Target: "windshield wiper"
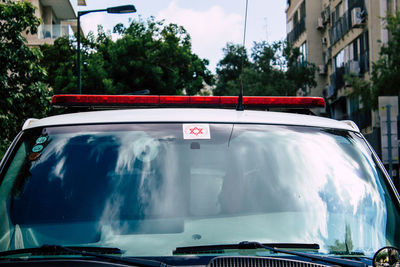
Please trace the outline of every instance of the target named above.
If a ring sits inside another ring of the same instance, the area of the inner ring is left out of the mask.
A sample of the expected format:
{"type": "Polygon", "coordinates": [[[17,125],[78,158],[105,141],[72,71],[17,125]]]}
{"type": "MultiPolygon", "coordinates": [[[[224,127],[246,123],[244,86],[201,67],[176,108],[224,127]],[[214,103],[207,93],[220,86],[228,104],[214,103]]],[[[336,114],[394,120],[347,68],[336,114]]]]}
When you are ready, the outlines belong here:
{"type": "MultiPolygon", "coordinates": [[[[36,248],[32,248],[13,250],[0,252],[0,257],[4,257],[14,255],[22,255],[26,254],[35,255],[53,255],[58,254],[63,255],[65,254],[70,255],[70,254],[93,257],[110,261],[132,265],[142,267],[167,267],[167,264],[159,261],[153,260],[144,259],[136,258],[123,258],[116,256],[112,256],[108,254],[117,254],[122,255],[123,253],[120,249],[116,248],[98,247],[69,247],[58,245],[45,245],[36,248]]],[[[2,258],[5,259],[10,259],[8,258],[2,258]]]]}
{"type": "Polygon", "coordinates": [[[319,244],[262,244],[258,242],[252,242],[244,241],[237,244],[216,245],[208,246],[186,247],[182,247],[176,248],[173,254],[194,254],[197,252],[203,252],[222,251],[225,249],[258,249],[262,248],[270,251],[276,253],[280,253],[302,257],[317,261],[338,265],[342,266],[353,267],[364,267],[367,265],[362,262],[352,260],[337,258],[329,256],[325,256],[317,255],[309,253],[279,249],[283,247],[285,248],[308,249],[319,249],[319,244]]]}
{"type": "MultiPolygon", "coordinates": [[[[239,244],[232,244],[210,245],[198,246],[182,247],[178,247],[173,251],[173,255],[196,254],[206,254],[210,252],[219,252],[223,253],[224,250],[247,249],[256,249],[256,247],[249,247],[243,242],[239,244]]],[[[320,248],[319,244],[299,243],[266,243],[261,245],[277,248],[291,249],[314,250],[319,250],[320,248]]]]}
{"type": "Polygon", "coordinates": [[[122,255],[123,253],[119,248],[103,247],[92,247],[74,246],[62,247],[67,248],[75,252],[68,252],[65,250],[60,250],[53,246],[48,245],[44,245],[40,247],[20,249],[4,251],[0,252],[0,257],[3,257],[17,255],[24,255],[28,254],[32,256],[52,255],[69,254],[81,255],[82,251],[95,253],[100,254],[107,254],[122,255]]]}

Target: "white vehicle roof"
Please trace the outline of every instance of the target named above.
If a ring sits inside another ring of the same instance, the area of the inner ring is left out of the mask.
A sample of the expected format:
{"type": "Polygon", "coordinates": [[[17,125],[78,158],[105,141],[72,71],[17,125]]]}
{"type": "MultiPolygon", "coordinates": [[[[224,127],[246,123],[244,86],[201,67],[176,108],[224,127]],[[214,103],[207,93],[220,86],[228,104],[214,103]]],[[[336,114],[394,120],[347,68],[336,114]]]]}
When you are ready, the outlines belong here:
{"type": "Polygon", "coordinates": [[[250,110],[240,111],[224,109],[184,108],[173,109],[171,108],[153,108],[149,109],[129,109],[102,111],[96,111],[67,114],[49,117],[38,120],[32,120],[24,125],[24,129],[48,126],[94,124],[147,122],[196,122],[219,123],[252,123],[286,125],[311,126],[317,127],[339,129],[354,131],[359,131],[356,127],[352,127],[351,124],[330,119],[316,116],[277,112],[265,111],[254,111],[250,110]]]}

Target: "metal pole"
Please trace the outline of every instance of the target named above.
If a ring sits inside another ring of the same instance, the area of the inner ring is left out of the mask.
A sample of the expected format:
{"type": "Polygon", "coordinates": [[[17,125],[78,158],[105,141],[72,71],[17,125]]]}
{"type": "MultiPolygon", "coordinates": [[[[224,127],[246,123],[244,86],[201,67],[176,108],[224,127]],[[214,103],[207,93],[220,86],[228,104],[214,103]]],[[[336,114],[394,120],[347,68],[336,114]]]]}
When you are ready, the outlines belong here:
{"type": "Polygon", "coordinates": [[[80,30],[80,17],[86,14],[96,12],[119,13],[129,13],[136,12],[135,6],[131,5],[126,5],[122,6],[114,7],[106,9],[101,9],[82,11],[78,11],[77,22],[77,53],[77,80],[78,94],[82,94],[81,77],[81,57],[80,53],[81,51],[80,30]]]}
{"type": "Polygon", "coordinates": [[[80,14],[78,11],[77,25],[78,29],[77,27],[77,72],[78,76],[77,80],[78,94],[80,94],[82,93],[81,86],[81,75],[80,58],[80,14]]]}
{"type": "Polygon", "coordinates": [[[387,110],[387,128],[388,148],[388,152],[389,170],[389,175],[392,179],[392,172],[393,168],[392,163],[392,152],[391,135],[391,109],[390,111],[391,106],[389,105],[386,106],[387,110]]]}

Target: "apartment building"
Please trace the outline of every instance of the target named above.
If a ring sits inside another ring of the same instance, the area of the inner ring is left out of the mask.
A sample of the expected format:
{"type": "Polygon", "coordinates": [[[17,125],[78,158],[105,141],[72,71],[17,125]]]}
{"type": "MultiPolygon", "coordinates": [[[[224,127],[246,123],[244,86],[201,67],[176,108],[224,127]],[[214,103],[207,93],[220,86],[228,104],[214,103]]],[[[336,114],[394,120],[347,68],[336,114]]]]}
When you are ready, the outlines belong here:
{"type": "Polygon", "coordinates": [[[69,0],[28,0],[32,5],[36,7],[36,16],[42,20],[42,24],[38,27],[38,33],[34,35],[26,35],[25,37],[29,46],[38,46],[44,44],[53,44],[54,40],[62,36],[66,36],[74,34],[77,30],[77,17],[72,5],[69,0]]]}
{"type": "Polygon", "coordinates": [[[375,128],[379,126],[378,115],[368,110],[361,110],[362,104],[359,98],[348,96],[352,89],[344,78],[346,74],[352,74],[368,80],[372,69],[372,63],[379,58],[381,43],[386,43],[389,37],[388,32],[384,28],[384,23],[381,18],[386,16],[387,12],[393,12],[399,9],[399,0],[287,0],[286,16],[287,20],[287,40],[295,47],[299,47],[307,61],[316,64],[318,68],[318,73],[316,78],[318,85],[307,92],[309,95],[324,96],[327,102],[327,114],[336,119],[349,119],[355,121],[364,134],[376,136],[375,128]]]}

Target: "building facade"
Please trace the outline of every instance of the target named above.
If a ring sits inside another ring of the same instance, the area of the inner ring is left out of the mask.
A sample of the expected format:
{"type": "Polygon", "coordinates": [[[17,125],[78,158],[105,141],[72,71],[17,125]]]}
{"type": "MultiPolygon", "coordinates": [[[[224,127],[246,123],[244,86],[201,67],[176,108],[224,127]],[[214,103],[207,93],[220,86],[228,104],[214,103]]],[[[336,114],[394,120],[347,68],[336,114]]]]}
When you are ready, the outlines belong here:
{"type": "Polygon", "coordinates": [[[27,44],[30,46],[39,46],[45,44],[53,44],[54,40],[62,36],[68,36],[76,33],[77,29],[77,17],[72,5],[69,0],[28,0],[32,5],[36,7],[36,16],[41,19],[42,23],[38,29],[38,33],[34,35],[29,34],[24,37],[27,39],[27,44]]]}
{"type": "Polygon", "coordinates": [[[364,134],[376,136],[375,129],[380,126],[377,114],[369,110],[362,109],[362,103],[358,97],[350,97],[351,87],[345,80],[346,75],[354,75],[369,81],[373,62],[379,58],[379,54],[382,43],[386,43],[389,37],[382,18],[389,12],[399,10],[400,0],[287,0],[286,18],[287,22],[287,40],[295,47],[299,47],[309,63],[313,63],[318,67],[317,82],[317,87],[309,90],[308,95],[324,96],[327,103],[327,112],[330,117],[341,120],[349,119],[355,121],[364,134]]]}

